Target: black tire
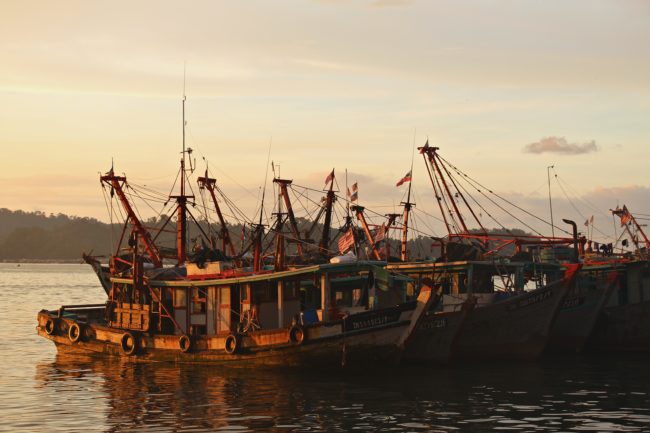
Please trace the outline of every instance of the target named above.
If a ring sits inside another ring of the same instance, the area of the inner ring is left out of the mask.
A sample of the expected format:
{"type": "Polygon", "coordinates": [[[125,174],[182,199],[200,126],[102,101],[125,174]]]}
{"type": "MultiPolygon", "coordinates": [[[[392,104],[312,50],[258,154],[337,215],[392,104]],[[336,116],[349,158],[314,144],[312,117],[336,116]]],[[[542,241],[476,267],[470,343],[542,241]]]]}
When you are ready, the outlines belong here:
{"type": "Polygon", "coordinates": [[[224,345],[224,350],[229,354],[236,354],[240,349],[240,339],[235,335],[231,334],[226,337],[224,345]]]}
{"type": "Polygon", "coordinates": [[[291,342],[297,345],[302,345],[306,338],[306,335],[303,327],[299,325],[295,325],[290,328],[289,333],[289,338],[291,342]]]}
{"type": "Polygon", "coordinates": [[[191,351],[193,344],[192,339],[187,335],[184,334],[180,336],[178,341],[179,345],[179,349],[184,353],[191,351]]]}
{"type": "Polygon", "coordinates": [[[68,329],[68,336],[70,340],[72,343],[76,343],[80,341],[82,334],[82,330],[80,326],[77,322],[73,322],[68,329]]]}
{"type": "Polygon", "coordinates": [[[121,345],[121,349],[125,355],[131,355],[136,354],[138,347],[138,341],[137,337],[133,334],[129,332],[125,332],[122,336],[121,341],[120,339],[121,345]]]}
{"type": "Polygon", "coordinates": [[[49,317],[46,322],[44,327],[46,334],[51,335],[55,334],[57,330],[57,320],[51,317],[49,317]]]}

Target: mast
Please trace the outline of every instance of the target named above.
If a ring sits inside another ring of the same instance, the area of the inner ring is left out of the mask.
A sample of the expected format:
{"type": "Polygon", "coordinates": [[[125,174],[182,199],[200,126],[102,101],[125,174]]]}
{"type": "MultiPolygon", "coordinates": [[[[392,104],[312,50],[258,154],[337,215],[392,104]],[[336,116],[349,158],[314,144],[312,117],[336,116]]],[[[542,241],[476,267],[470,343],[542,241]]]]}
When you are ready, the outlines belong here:
{"type": "Polygon", "coordinates": [[[330,235],[331,217],[333,204],[335,200],[335,194],[333,190],[334,176],[333,177],[334,170],[333,168],[330,184],[329,190],[327,191],[326,202],[324,209],[325,215],[324,225],[320,243],[319,246],[320,250],[326,255],[329,249],[330,235]]]}
{"type": "MultiPolygon", "coordinates": [[[[186,124],[185,117],[185,106],[186,96],[184,91],[182,102],[182,157],[180,162],[181,166],[180,171],[180,195],[174,196],[170,196],[170,199],[175,199],[177,202],[177,240],[176,244],[177,254],[177,264],[180,265],[187,261],[187,200],[195,197],[186,195],[185,182],[186,184],[186,154],[191,155],[192,149],[186,148],[185,129],[186,124]]],[[[191,159],[190,164],[191,167],[191,159]]]]}
{"type": "Polygon", "coordinates": [[[207,169],[204,177],[199,177],[197,180],[199,188],[204,188],[208,190],[212,198],[221,227],[220,233],[222,241],[222,249],[225,253],[228,250],[233,257],[236,255],[235,248],[233,243],[223,215],[216,197],[215,191],[216,179],[208,177],[207,169]]]}
{"type": "Polygon", "coordinates": [[[450,191],[447,183],[440,169],[436,160],[437,159],[437,155],[436,151],[440,148],[436,147],[432,147],[430,152],[430,160],[438,174],[447,194],[451,202],[455,212],[462,226],[464,233],[468,233],[468,230],[464,220],[457,206],[453,196],[450,191]]]}

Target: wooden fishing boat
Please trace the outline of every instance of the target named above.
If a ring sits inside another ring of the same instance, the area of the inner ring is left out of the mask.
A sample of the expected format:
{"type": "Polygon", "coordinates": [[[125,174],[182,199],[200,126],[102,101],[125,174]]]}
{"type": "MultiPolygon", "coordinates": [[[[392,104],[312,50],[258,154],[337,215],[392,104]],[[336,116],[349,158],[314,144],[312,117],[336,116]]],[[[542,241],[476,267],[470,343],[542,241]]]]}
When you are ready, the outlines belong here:
{"type": "Polygon", "coordinates": [[[612,214],[620,218],[621,226],[631,241],[634,250],[625,254],[614,254],[610,245],[602,251],[597,248],[595,252],[585,257],[585,265],[588,270],[605,276],[616,287],[604,307],[589,341],[589,348],[593,350],[624,352],[650,352],[650,241],[634,215],[625,206],[611,210],[612,214]]]}
{"type": "Polygon", "coordinates": [[[646,260],[616,260],[609,263],[593,264],[587,267],[606,274],[613,280],[614,290],[605,305],[596,323],[588,345],[590,350],[613,352],[650,352],[650,262],[646,260]]]}
{"type": "Polygon", "coordinates": [[[227,278],[184,279],[180,280],[146,279],[139,283],[127,278],[112,278],[114,297],[104,305],[70,305],[51,311],[42,310],[38,315],[38,334],[54,342],[61,351],[84,352],[100,355],[120,356],[136,361],[206,362],[232,365],[317,366],[326,367],[382,365],[399,361],[402,350],[431,299],[431,288],[423,287],[417,300],[385,308],[367,309],[367,294],[375,265],[369,261],[349,264],[329,264],[309,266],[301,269],[227,278]],[[129,301],[116,299],[125,294],[133,294],[129,301]]]}
{"type": "Polygon", "coordinates": [[[600,267],[587,265],[582,267],[576,278],[575,283],[569,290],[565,298],[562,302],[556,319],[551,330],[550,340],[547,349],[548,353],[577,353],[582,352],[593,331],[597,320],[610,297],[618,284],[616,271],[612,269],[604,269],[600,267]]]}
{"type": "MultiPolygon", "coordinates": [[[[319,245],[320,261],[295,266],[285,263],[283,224],[287,216],[300,252],[302,243],[286,191],[289,180],[274,179],[285,196],[287,211],[283,212],[279,203],[274,231],[276,240],[272,266],[263,261],[263,199],[258,223],[254,225],[250,244],[237,255],[215,193],[216,180],[206,175],[197,179],[200,189],[210,193],[220,224],[221,250],[214,234],[207,233],[200,222],[189,209],[197,205],[186,184],[193,170],[190,148],[186,148],[183,129],[183,147],[178,180],[180,193],[168,197],[157,195],[149,188],[138,191],[124,176],[115,175],[113,168],[99,178],[113,209],[116,201],[124,220],[118,243],[106,266],[88,254],[83,258],[92,266],[109,298],[103,305],[71,305],[38,313],[38,334],[54,342],[59,350],[122,357],[136,361],[202,362],[233,365],[315,366],[328,367],[381,365],[397,362],[419,319],[430,306],[431,287],[421,287],[417,296],[406,297],[399,283],[383,289],[391,295],[374,296],[374,275],[381,269],[381,263],[355,261],[335,264],[325,263],[329,257],[321,253],[328,251],[331,207],[334,200],[333,171],[323,210],[326,222],[319,245]],[[152,196],[172,207],[155,231],[144,225],[132,200],[133,195],[152,196]],[[167,226],[176,218],[172,249],[161,244],[167,226]],[[198,231],[193,254],[188,253],[189,227],[191,220],[198,231]]],[[[183,127],[185,102],[183,97],[183,127]]]]}
{"type": "MultiPolygon", "coordinates": [[[[579,266],[571,267],[564,277],[530,290],[525,290],[526,281],[531,281],[531,264],[512,262],[498,264],[488,261],[461,261],[457,262],[388,264],[391,271],[403,273],[414,279],[425,277],[434,280],[434,287],[441,286],[443,291],[438,313],[430,314],[433,318],[448,319],[447,323],[458,325],[445,330],[443,326],[430,331],[430,338],[417,340],[417,330],[412,342],[419,342],[423,345],[416,348],[413,344],[408,350],[409,356],[414,353],[429,353],[429,360],[436,361],[454,359],[476,360],[481,359],[501,359],[530,360],[539,358],[547,343],[551,326],[579,266]],[[495,286],[497,282],[505,284],[508,290],[497,290],[495,286]],[[437,345],[435,350],[427,344],[437,345]]],[[[421,326],[427,321],[426,315],[421,322],[421,326]]]]}

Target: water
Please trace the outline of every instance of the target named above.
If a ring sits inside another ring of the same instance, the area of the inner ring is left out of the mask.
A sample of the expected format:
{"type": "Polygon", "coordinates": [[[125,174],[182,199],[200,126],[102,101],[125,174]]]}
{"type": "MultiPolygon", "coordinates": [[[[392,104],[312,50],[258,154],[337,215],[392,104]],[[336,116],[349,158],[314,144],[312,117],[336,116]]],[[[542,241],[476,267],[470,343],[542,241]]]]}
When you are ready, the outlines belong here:
{"type": "Polygon", "coordinates": [[[481,432],[495,430],[532,431],[650,431],[650,357],[585,357],[547,360],[528,364],[492,364],[424,368],[404,367],[399,370],[384,370],[342,375],[282,371],[246,372],[196,366],[126,363],[118,359],[106,360],[58,355],[53,344],[35,334],[36,314],[41,308],[57,308],[61,305],[103,302],[104,294],[90,269],[84,265],[0,264],[0,431],[130,432],[145,431],[149,432],[338,431],[394,431],[435,432],[458,431],[481,432]]]}

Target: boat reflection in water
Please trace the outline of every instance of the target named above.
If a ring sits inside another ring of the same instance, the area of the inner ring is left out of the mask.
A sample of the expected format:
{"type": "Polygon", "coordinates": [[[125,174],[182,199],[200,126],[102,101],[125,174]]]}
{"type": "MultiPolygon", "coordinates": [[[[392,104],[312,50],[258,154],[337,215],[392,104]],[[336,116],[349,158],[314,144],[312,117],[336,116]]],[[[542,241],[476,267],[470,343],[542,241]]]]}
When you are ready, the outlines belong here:
{"type": "Polygon", "coordinates": [[[185,364],[125,362],[123,358],[100,358],[81,355],[75,356],[58,353],[53,361],[36,365],[36,381],[40,396],[47,396],[47,404],[57,406],[59,415],[47,418],[49,430],[80,431],[132,431],[136,430],[177,431],[375,431],[379,430],[412,431],[485,431],[506,427],[531,430],[641,431],[650,421],[650,394],[646,391],[650,373],[643,369],[648,357],[623,360],[612,358],[591,359],[568,364],[562,360],[530,364],[486,363],[479,370],[473,365],[436,369],[412,367],[388,374],[384,372],[358,373],[324,379],[315,374],[270,370],[254,375],[242,370],[185,364]]]}

